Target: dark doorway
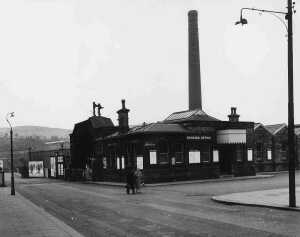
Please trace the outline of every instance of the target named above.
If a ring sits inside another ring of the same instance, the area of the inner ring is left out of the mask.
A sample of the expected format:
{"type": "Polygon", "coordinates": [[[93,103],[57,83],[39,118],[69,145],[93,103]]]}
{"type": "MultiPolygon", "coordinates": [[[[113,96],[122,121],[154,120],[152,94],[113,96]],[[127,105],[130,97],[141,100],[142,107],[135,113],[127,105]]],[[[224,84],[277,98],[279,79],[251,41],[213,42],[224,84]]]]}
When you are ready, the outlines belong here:
{"type": "Polygon", "coordinates": [[[219,147],[220,161],[220,173],[223,174],[232,174],[232,165],[233,161],[235,158],[235,145],[222,145],[219,147]]]}

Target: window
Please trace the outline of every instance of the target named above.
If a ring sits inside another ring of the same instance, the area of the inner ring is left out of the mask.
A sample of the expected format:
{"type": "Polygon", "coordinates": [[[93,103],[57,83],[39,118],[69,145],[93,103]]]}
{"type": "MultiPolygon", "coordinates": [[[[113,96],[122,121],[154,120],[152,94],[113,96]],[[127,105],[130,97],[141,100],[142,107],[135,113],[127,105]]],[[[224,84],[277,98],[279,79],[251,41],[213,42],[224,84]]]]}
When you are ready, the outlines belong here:
{"type": "Polygon", "coordinates": [[[219,154],[218,150],[213,150],[213,162],[219,162],[219,154]]]}
{"type": "Polygon", "coordinates": [[[208,163],[210,160],[210,152],[209,145],[204,145],[206,146],[201,146],[200,151],[201,149],[201,162],[206,163],[208,163]]]}
{"type": "Polygon", "coordinates": [[[122,156],[121,161],[121,168],[124,169],[125,169],[125,160],[124,156],[122,156]]]}
{"type": "Polygon", "coordinates": [[[174,149],[175,153],[175,163],[183,163],[183,144],[178,143],[176,144],[175,145],[174,149]]]}
{"type": "Polygon", "coordinates": [[[236,148],[236,160],[237,162],[241,162],[243,161],[244,147],[241,145],[237,145],[236,148]]]}
{"type": "Polygon", "coordinates": [[[63,164],[58,164],[58,174],[59,176],[63,176],[64,174],[64,169],[63,164]]]}
{"type": "Polygon", "coordinates": [[[200,163],[200,151],[198,150],[193,150],[189,151],[189,164],[200,163]]]}
{"type": "Polygon", "coordinates": [[[62,163],[63,163],[63,157],[62,156],[58,156],[57,158],[57,162],[62,163]]]}
{"type": "Polygon", "coordinates": [[[114,149],[111,149],[110,152],[109,162],[108,167],[114,169],[116,168],[116,154],[114,149]]]}
{"type": "Polygon", "coordinates": [[[272,160],[272,153],[271,149],[268,149],[267,152],[267,158],[268,160],[272,160]]]}
{"type": "Polygon", "coordinates": [[[253,155],[252,157],[253,153],[252,155],[252,149],[248,149],[247,155],[248,159],[248,161],[252,161],[253,159],[253,155]]]}
{"type": "Polygon", "coordinates": [[[149,151],[150,161],[150,165],[157,164],[157,159],[156,150],[151,150],[149,151]]]}
{"type": "Polygon", "coordinates": [[[118,157],[116,158],[116,162],[117,164],[116,165],[117,169],[120,169],[120,158],[118,157]]]}
{"type": "Polygon", "coordinates": [[[168,154],[168,143],[166,142],[160,142],[159,147],[159,152],[158,163],[161,164],[165,164],[169,163],[168,154]]]}
{"type": "Polygon", "coordinates": [[[256,145],[257,159],[259,161],[263,160],[263,144],[261,143],[257,143],[256,145]]]}

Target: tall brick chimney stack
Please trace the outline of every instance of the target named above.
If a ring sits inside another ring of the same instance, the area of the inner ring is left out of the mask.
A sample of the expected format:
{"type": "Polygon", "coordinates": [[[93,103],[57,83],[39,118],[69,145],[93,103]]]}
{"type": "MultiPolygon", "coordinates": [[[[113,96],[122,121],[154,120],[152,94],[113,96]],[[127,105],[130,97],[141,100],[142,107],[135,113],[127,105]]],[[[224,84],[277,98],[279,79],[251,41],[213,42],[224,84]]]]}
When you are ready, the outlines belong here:
{"type": "Polygon", "coordinates": [[[198,21],[197,12],[196,10],[192,10],[188,12],[188,21],[189,55],[189,110],[200,109],[202,109],[202,105],[201,84],[200,68],[199,49],[198,26],[198,21]]]}

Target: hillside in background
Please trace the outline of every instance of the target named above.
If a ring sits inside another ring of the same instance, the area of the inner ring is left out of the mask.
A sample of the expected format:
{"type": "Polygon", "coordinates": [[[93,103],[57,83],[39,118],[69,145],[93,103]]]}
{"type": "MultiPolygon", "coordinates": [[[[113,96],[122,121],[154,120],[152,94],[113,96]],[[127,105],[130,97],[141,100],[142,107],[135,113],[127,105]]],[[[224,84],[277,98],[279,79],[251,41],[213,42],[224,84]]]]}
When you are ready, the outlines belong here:
{"type": "MultiPolygon", "coordinates": [[[[38,137],[42,139],[51,139],[52,137],[63,138],[69,139],[69,134],[73,131],[68,129],[55,128],[36,126],[17,126],[13,128],[14,136],[15,137],[24,137],[22,138],[29,137],[38,137]]],[[[9,136],[9,128],[0,128],[0,137],[4,137],[9,136]]]]}
{"type": "MultiPolygon", "coordinates": [[[[34,150],[47,150],[51,147],[45,143],[52,141],[59,141],[57,140],[69,141],[69,135],[72,131],[68,129],[54,128],[45,127],[37,126],[17,126],[13,128],[13,142],[15,152],[27,151],[30,146],[34,150]]],[[[1,154],[5,154],[10,151],[10,139],[9,128],[0,128],[0,157],[1,159],[1,154]]]]}

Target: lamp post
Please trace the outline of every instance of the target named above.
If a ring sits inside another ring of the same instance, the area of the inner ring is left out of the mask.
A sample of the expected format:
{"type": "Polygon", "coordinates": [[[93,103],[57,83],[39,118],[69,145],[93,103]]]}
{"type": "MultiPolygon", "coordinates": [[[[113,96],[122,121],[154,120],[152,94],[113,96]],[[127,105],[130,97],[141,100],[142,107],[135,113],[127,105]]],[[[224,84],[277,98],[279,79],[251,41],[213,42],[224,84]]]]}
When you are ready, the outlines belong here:
{"type": "Polygon", "coordinates": [[[261,12],[269,13],[277,18],[285,25],[288,35],[288,147],[289,169],[289,207],[296,207],[295,181],[295,148],[294,141],[295,137],[294,132],[294,107],[293,84],[293,33],[292,24],[293,26],[292,19],[293,15],[296,11],[294,9],[295,2],[292,2],[292,0],[287,0],[287,12],[275,11],[253,8],[241,8],[240,20],[235,23],[236,25],[239,24],[243,25],[248,23],[246,19],[242,15],[244,10],[254,11],[261,12]],[[286,20],[288,24],[286,25],[283,19],[277,15],[284,15],[286,20]]]}
{"type": "Polygon", "coordinates": [[[11,195],[15,195],[14,176],[14,172],[13,157],[13,132],[11,124],[9,120],[9,118],[15,117],[14,116],[14,112],[11,112],[6,115],[6,121],[8,122],[10,129],[10,135],[11,151],[11,195]]]}

